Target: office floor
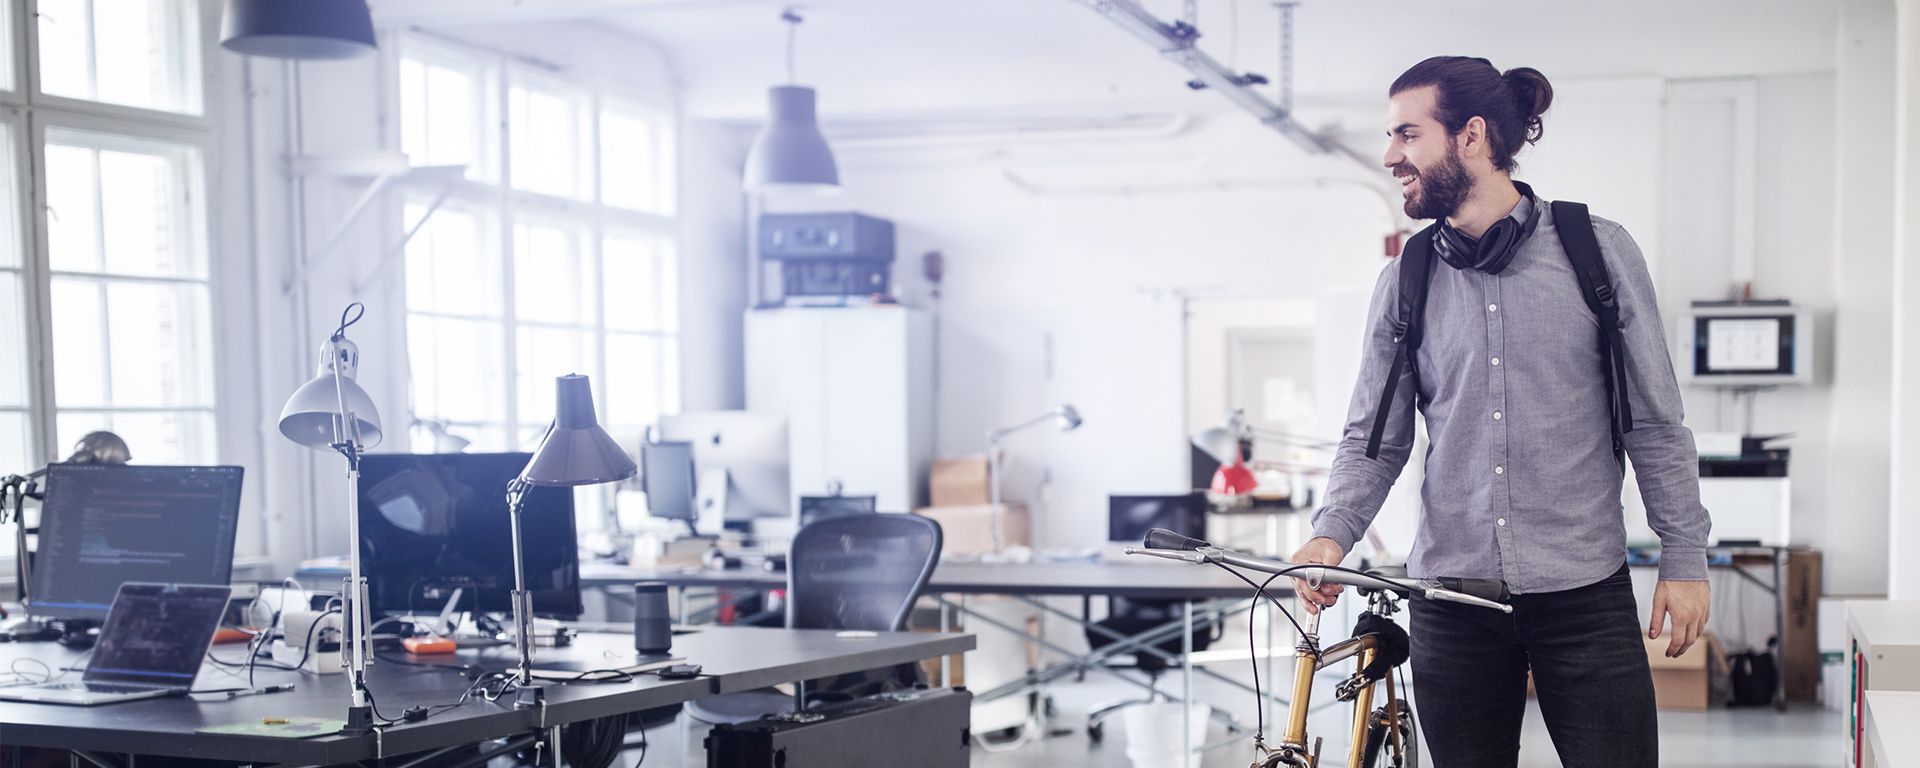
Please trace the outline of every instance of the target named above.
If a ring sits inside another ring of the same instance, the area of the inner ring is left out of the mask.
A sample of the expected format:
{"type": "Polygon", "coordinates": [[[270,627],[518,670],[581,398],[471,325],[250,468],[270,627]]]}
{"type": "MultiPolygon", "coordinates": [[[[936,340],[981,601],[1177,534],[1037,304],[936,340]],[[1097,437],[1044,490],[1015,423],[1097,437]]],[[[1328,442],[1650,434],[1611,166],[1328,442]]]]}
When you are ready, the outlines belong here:
{"type": "MultiPolygon", "coordinates": [[[[1801,705],[1783,714],[1770,709],[1714,710],[1702,713],[1661,712],[1662,768],[1705,768],[1721,766],[1748,768],[1810,768],[1842,765],[1844,715],[1801,705]]],[[[1056,684],[1052,690],[1059,711],[1056,727],[1075,729],[1073,733],[997,754],[976,748],[971,763],[975,768],[1127,768],[1126,735],[1118,718],[1110,722],[1104,742],[1092,745],[1082,729],[1086,712],[1092,707],[1130,696],[1131,687],[1118,682],[1090,679],[1084,682],[1056,684]]],[[[1561,765],[1536,707],[1530,705],[1522,739],[1521,768],[1549,768],[1561,765]]],[[[1326,710],[1312,716],[1310,729],[1327,737],[1322,760],[1333,764],[1344,748],[1345,710],[1326,710]]],[[[1252,755],[1244,742],[1208,753],[1202,768],[1244,768],[1252,755]]],[[[664,761],[668,748],[647,759],[648,766],[704,766],[704,755],[697,748],[706,728],[697,725],[690,733],[692,746],[682,763],[664,761]]],[[[1244,692],[1212,691],[1201,684],[1202,696],[1225,704],[1244,703],[1233,708],[1234,714],[1251,723],[1251,700],[1244,692]]],[[[676,725],[650,730],[655,745],[665,747],[680,739],[676,725]]],[[[1208,739],[1222,738],[1223,730],[1215,725],[1208,739]]]]}

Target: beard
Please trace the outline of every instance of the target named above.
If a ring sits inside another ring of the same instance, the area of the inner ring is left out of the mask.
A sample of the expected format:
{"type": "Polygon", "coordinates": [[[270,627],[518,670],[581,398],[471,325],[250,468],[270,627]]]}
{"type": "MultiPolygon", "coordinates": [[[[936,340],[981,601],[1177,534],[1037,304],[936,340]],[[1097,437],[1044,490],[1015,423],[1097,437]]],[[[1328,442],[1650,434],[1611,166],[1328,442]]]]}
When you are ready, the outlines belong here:
{"type": "Polygon", "coordinates": [[[1397,174],[1411,169],[1420,187],[1415,194],[1405,200],[1403,210],[1411,219],[1422,220],[1438,219],[1453,215],[1465,201],[1472,186],[1472,181],[1460,161],[1456,149],[1450,145],[1446,156],[1428,169],[1421,169],[1408,163],[1395,168],[1397,174]]]}

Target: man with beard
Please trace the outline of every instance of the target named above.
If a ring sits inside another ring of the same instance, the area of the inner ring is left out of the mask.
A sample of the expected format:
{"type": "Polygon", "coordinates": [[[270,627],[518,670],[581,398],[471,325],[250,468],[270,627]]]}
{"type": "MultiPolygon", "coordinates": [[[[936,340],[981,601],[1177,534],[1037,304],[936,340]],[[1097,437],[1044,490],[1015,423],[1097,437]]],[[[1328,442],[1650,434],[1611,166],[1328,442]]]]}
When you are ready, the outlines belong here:
{"type": "MultiPolygon", "coordinates": [[[[1667,656],[1682,654],[1701,634],[1710,607],[1705,550],[1710,521],[1699,499],[1697,464],[1648,270],[1639,248],[1621,226],[1564,203],[1550,204],[1511,178],[1516,152],[1539,139],[1553,91],[1543,74],[1525,67],[1501,73],[1483,58],[1435,57],[1410,68],[1390,88],[1386,165],[1401,183],[1408,216],[1438,221],[1408,243],[1408,253],[1383,270],[1373,297],[1361,371],[1322,507],[1314,515],[1314,537],[1291,557],[1295,562],[1337,564],[1365,532],[1414,447],[1414,408],[1422,411],[1429,436],[1419,527],[1407,567],[1412,576],[1501,579],[1513,592],[1511,615],[1451,603],[1417,600],[1412,603],[1413,670],[1421,725],[1434,765],[1446,768],[1516,765],[1529,670],[1555,747],[1566,766],[1657,766],[1656,703],[1625,558],[1621,451],[1632,458],[1651,527],[1663,541],[1660,574],[1645,637],[1668,635],[1667,656]],[[1408,262],[1428,267],[1423,310],[1403,287],[1408,262]]],[[[1340,586],[1294,586],[1311,612],[1335,603],[1340,586]]]]}

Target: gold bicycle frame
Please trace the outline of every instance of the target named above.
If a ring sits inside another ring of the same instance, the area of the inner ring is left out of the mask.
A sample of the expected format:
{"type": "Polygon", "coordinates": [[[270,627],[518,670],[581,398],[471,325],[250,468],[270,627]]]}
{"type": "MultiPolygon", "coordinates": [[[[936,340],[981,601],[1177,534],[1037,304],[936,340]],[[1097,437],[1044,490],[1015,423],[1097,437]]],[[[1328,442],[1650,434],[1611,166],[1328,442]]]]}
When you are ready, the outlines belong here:
{"type": "MultiPolygon", "coordinates": [[[[1302,765],[1317,765],[1318,753],[1309,747],[1306,721],[1311,704],[1312,682],[1318,671],[1357,657],[1361,669],[1371,663],[1377,652],[1378,639],[1371,635],[1351,638],[1324,649],[1318,650],[1318,614],[1310,614],[1304,629],[1305,633],[1295,650],[1293,695],[1289,701],[1288,718],[1280,743],[1274,750],[1277,754],[1290,752],[1299,758],[1302,765]]],[[[1362,768],[1367,731],[1373,720],[1372,706],[1376,684],[1369,683],[1359,689],[1353,701],[1350,750],[1346,765],[1350,768],[1362,768]]],[[[1398,698],[1393,675],[1389,673],[1384,679],[1388,718],[1393,718],[1398,711],[1398,698]]],[[[1385,724],[1397,755],[1402,747],[1399,731],[1390,720],[1385,724]]]]}

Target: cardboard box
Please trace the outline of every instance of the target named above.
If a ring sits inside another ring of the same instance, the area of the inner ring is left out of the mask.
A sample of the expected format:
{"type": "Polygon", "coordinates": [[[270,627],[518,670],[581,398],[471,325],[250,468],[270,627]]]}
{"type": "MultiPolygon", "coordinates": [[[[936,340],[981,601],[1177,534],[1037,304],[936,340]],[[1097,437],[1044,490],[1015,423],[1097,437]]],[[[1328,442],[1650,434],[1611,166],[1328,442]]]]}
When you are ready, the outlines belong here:
{"type": "Polygon", "coordinates": [[[1664,710],[1706,710],[1709,705],[1708,657],[1708,642],[1697,642],[1678,658],[1668,658],[1665,654],[1671,640],[1665,633],[1658,639],[1643,639],[1654,682],[1657,707],[1664,710]]]}
{"type": "Polygon", "coordinates": [[[1822,554],[1817,550],[1790,550],[1784,575],[1786,594],[1783,619],[1784,629],[1781,645],[1786,700],[1813,702],[1819,698],[1821,687],[1822,656],[1818,637],[1820,596],[1822,592],[1822,554]]]}
{"type": "Polygon", "coordinates": [[[929,506],[937,507],[986,505],[991,503],[991,488],[990,465],[986,455],[969,455],[935,459],[931,470],[929,484],[929,506]]]}
{"type": "Polygon", "coordinates": [[[919,509],[914,513],[933,519],[941,525],[943,533],[943,554],[964,556],[985,554],[994,551],[994,525],[1000,526],[1002,547],[1019,545],[1028,547],[1031,541],[1028,510],[1024,504],[1005,504],[1001,505],[984,505],[933,507],[919,509]]]}

